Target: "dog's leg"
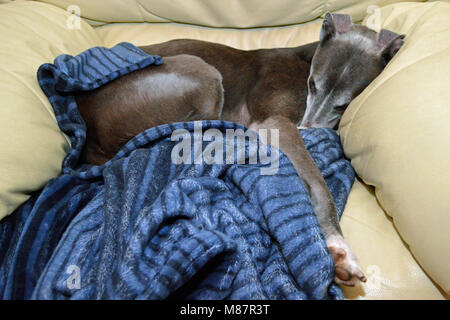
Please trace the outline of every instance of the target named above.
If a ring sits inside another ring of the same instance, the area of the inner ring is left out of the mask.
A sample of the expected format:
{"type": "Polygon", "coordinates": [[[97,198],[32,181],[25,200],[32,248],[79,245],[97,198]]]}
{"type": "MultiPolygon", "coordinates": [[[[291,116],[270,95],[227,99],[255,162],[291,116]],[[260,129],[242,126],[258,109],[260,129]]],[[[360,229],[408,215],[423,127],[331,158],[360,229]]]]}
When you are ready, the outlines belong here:
{"type": "MultiPolygon", "coordinates": [[[[262,129],[270,130],[271,129],[279,129],[279,148],[286,154],[293,164],[302,180],[310,196],[311,202],[327,242],[328,247],[334,259],[336,268],[336,281],[343,284],[353,286],[359,280],[365,282],[366,278],[358,266],[356,258],[344,240],[338,219],[337,212],[333,199],[321,174],[306,149],[296,126],[290,119],[282,116],[272,116],[260,122],[254,122],[250,124],[250,128],[255,131],[262,129]]],[[[262,141],[271,145],[271,141],[262,141]]]]}

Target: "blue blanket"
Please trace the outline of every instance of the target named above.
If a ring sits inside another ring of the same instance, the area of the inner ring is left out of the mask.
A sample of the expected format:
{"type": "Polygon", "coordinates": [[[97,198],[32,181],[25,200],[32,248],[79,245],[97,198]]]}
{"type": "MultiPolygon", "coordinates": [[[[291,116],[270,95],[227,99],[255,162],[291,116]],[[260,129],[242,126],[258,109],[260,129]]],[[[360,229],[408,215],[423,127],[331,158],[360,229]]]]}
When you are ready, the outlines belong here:
{"type": "MultiPolygon", "coordinates": [[[[273,175],[260,175],[260,169],[268,164],[175,164],[171,162],[171,151],[176,142],[171,140],[172,131],[183,128],[193,135],[194,123],[190,122],[164,125],[146,130],[127,143],[111,161],[99,167],[78,163],[85,140],[86,129],[71,92],[94,89],[125,74],[144,67],[156,68],[162,61],[161,57],[148,55],[131,44],[123,43],[111,49],[93,48],[75,57],[67,55],[60,56],[51,64],[44,64],[38,71],[39,83],[52,104],[61,130],[70,138],[72,149],[63,162],[61,175],[51,181],[15,212],[0,223],[0,297],[4,299],[304,299],[342,299],[342,292],[334,282],[334,266],[302,182],[287,157],[281,153],[278,172],[273,175]]],[[[326,180],[341,215],[354,178],[353,168],[343,155],[338,136],[330,129],[310,129],[301,132],[305,144],[326,180]]],[[[202,130],[214,128],[225,134],[226,129],[245,129],[234,123],[218,121],[202,121],[202,130]]]]}

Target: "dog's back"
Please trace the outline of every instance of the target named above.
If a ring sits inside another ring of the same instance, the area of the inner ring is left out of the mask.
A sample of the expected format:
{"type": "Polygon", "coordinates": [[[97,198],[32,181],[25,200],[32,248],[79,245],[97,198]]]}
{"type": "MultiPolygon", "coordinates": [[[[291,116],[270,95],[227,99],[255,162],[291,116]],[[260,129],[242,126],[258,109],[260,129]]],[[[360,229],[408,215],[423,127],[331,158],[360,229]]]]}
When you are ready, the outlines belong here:
{"type": "Polygon", "coordinates": [[[165,57],[163,65],[156,67],[150,67],[131,73],[95,90],[80,93],[76,97],[79,110],[87,126],[87,138],[83,156],[84,161],[93,164],[102,164],[113,157],[127,141],[146,129],[163,124],[184,121],[203,119],[219,119],[221,114],[224,100],[221,74],[213,67],[197,57],[188,55],[179,55],[172,57],[165,57]]]}

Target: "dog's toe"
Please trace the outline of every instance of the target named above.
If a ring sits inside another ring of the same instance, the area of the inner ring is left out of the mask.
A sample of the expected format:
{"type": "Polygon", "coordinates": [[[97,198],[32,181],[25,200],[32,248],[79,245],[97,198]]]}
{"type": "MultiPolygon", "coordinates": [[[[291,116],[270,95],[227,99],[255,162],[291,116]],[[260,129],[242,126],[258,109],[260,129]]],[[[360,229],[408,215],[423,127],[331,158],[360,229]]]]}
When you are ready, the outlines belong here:
{"type": "Polygon", "coordinates": [[[359,267],[356,257],[352,252],[346,243],[344,239],[340,236],[331,236],[327,241],[328,248],[333,257],[335,264],[335,274],[336,272],[335,281],[338,283],[348,286],[355,286],[359,281],[364,282],[367,280],[363,273],[359,267]]]}

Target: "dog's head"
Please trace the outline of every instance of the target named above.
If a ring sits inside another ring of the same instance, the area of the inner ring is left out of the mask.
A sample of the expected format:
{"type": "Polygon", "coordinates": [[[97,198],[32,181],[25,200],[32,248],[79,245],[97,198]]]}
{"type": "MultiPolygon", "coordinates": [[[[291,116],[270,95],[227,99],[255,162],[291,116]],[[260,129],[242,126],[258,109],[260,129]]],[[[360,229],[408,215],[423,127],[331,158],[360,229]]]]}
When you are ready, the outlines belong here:
{"type": "Polygon", "coordinates": [[[305,127],[337,127],[341,117],[350,102],[358,95],[377,77],[403,44],[404,35],[399,35],[390,31],[383,29],[378,33],[364,26],[352,24],[351,17],[347,15],[326,13],[320,34],[320,41],[312,60],[310,74],[308,80],[308,86],[307,107],[301,125],[305,127]]]}

